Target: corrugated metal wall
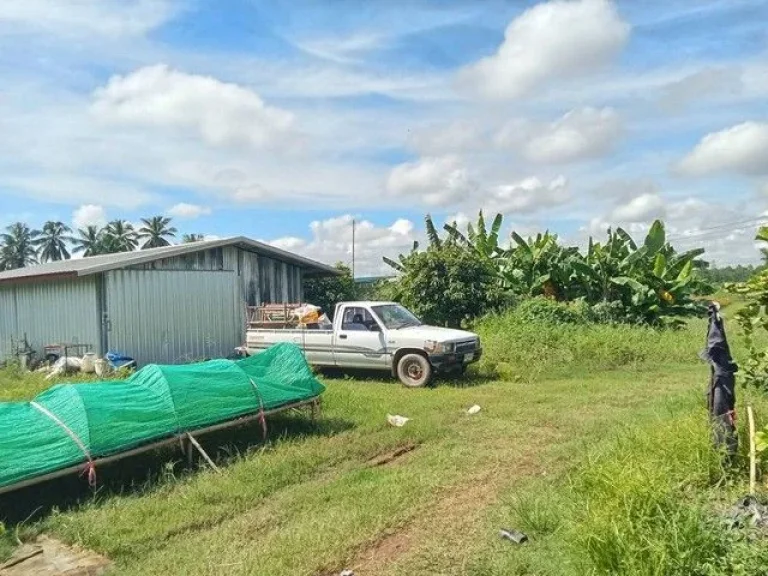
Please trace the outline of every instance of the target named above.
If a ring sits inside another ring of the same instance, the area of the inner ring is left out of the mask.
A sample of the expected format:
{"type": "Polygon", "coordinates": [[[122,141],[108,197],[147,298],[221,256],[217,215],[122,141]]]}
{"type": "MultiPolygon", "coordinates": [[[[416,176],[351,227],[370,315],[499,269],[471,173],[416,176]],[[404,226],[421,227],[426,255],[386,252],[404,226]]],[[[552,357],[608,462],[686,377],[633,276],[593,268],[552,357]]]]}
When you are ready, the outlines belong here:
{"type": "Polygon", "coordinates": [[[238,274],[242,304],[253,306],[265,303],[300,302],[302,298],[302,288],[301,269],[296,266],[232,246],[203,251],[195,254],[160,260],[134,267],[133,269],[177,271],[187,270],[208,271],[232,271],[238,274]]]}
{"type": "Polygon", "coordinates": [[[45,345],[57,343],[73,343],[90,344],[95,352],[100,353],[100,320],[95,278],[84,278],[75,280],[11,285],[0,288],[0,351],[5,355],[9,353],[11,340],[18,340],[25,335],[32,348],[41,352],[45,345]]]}
{"type": "Polygon", "coordinates": [[[17,320],[15,300],[15,289],[11,286],[6,287],[0,287],[0,360],[7,359],[11,353],[11,342],[12,338],[17,338],[17,320]]]}
{"type": "Polygon", "coordinates": [[[236,300],[236,276],[234,272],[188,271],[160,271],[122,270],[105,273],[107,324],[107,335],[110,349],[122,352],[137,359],[141,364],[154,363],[176,364],[230,355],[236,346],[242,343],[244,325],[236,300]]]}

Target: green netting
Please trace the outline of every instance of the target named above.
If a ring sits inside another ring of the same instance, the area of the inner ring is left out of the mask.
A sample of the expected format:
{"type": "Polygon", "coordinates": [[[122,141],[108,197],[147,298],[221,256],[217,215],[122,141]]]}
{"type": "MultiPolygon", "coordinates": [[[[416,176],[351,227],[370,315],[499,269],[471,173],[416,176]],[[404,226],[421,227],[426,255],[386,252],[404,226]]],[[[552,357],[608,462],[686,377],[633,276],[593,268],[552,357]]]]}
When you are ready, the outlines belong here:
{"type": "Polygon", "coordinates": [[[52,414],[76,436],[94,459],[125,451],[134,447],[259,411],[261,405],[267,410],[313,398],[324,392],[324,386],[315,378],[298,347],[288,343],[276,345],[259,354],[240,361],[216,360],[203,363],[179,366],[149,365],[124,381],[58,385],[39,395],[33,402],[0,403],[0,487],[6,486],[87,461],[86,455],[69,433],[45,412],[52,414]]]}

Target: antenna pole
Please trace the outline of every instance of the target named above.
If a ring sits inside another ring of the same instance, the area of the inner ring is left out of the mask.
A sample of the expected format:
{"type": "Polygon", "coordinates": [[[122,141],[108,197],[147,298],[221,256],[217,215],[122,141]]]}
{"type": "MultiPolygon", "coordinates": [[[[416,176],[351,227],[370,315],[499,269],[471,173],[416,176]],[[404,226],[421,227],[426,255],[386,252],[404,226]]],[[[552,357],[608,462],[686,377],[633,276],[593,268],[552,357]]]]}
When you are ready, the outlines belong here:
{"type": "Polygon", "coordinates": [[[356,226],[356,222],[354,218],[352,221],[352,277],[354,281],[355,275],[355,240],[356,226]]]}

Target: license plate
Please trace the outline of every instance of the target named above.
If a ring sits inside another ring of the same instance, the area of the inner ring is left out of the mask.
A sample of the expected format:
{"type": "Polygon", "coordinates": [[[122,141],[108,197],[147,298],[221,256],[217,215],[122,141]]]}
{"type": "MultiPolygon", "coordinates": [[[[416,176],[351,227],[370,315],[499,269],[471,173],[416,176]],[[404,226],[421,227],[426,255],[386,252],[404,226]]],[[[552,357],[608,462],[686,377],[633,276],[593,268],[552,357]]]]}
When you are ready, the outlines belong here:
{"type": "Polygon", "coordinates": [[[474,353],[464,354],[464,362],[470,362],[474,360],[474,353]]]}

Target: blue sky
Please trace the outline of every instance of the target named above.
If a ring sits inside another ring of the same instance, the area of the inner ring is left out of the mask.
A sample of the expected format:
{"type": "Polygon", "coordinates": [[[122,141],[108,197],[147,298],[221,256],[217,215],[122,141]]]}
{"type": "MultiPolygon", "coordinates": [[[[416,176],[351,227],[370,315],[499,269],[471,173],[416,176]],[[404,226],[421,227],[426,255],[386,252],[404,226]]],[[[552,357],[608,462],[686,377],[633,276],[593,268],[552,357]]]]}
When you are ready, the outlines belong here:
{"type": "Polygon", "coordinates": [[[505,232],[550,229],[577,243],[618,224],[639,235],[659,216],[681,247],[704,244],[715,263],[752,262],[759,256],[751,237],[768,204],[768,1],[552,0],[548,2],[500,0],[291,0],[28,0],[0,6],[0,226],[22,219],[34,226],[55,218],[79,227],[112,219],[171,214],[179,230],[216,236],[247,235],[329,262],[351,258],[351,221],[358,221],[358,270],[367,275],[383,271],[381,257],[404,251],[423,235],[423,216],[429,212],[437,221],[475,219],[479,210],[505,213],[505,232]]]}

